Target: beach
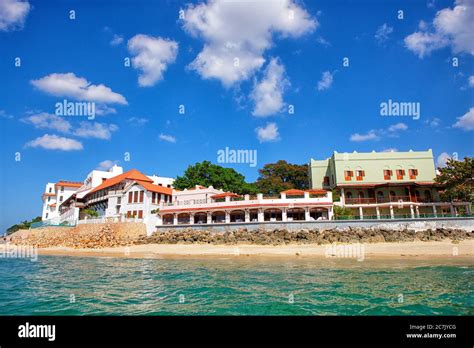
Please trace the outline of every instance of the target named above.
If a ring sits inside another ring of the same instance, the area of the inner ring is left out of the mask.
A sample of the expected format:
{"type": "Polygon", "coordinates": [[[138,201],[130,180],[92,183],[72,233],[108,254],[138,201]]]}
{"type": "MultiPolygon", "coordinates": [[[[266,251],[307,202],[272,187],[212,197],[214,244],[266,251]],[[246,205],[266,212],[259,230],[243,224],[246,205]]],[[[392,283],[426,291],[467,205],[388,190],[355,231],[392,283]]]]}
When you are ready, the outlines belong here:
{"type": "Polygon", "coordinates": [[[474,262],[474,240],[466,240],[453,243],[450,239],[442,241],[422,241],[387,243],[377,243],[327,244],[323,245],[311,244],[265,245],[238,244],[230,245],[190,244],[145,244],[120,247],[96,248],[79,248],[59,247],[39,248],[37,252],[41,255],[86,256],[103,256],[127,258],[163,258],[168,257],[172,258],[189,257],[220,257],[224,256],[245,257],[257,256],[262,257],[285,257],[304,258],[308,257],[370,259],[385,258],[402,259],[409,258],[420,259],[433,257],[470,259],[474,262]]]}

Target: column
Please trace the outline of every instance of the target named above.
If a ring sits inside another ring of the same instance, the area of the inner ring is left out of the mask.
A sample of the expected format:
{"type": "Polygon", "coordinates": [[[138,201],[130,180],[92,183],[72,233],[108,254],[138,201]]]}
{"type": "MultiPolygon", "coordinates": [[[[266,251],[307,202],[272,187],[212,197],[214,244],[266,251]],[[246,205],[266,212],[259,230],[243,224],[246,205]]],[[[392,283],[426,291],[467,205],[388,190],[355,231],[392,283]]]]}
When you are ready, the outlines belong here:
{"type": "Polygon", "coordinates": [[[264,213],[262,209],[258,209],[258,222],[263,222],[264,220],[264,213]]]}
{"type": "Polygon", "coordinates": [[[282,199],[286,199],[286,193],[282,193],[280,194],[281,198],[282,199]]]}
{"type": "Polygon", "coordinates": [[[451,216],[454,217],[455,217],[455,211],[454,206],[451,202],[450,206],[451,216]]]}
{"type": "Polygon", "coordinates": [[[420,215],[419,208],[417,205],[415,208],[416,213],[416,217],[419,218],[420,218],[420,215]]]}
{"type": "Polygon", "coordinates": [[[433,205],[432,209],[433,207],[433,211],[434,217],[437,217],[437,212],[436,205],[433,205]]]}
{"type": "Polygon", "coordinates": [[[249,209],[245,209],[245,222],[250,222],[250,213],[249,209]]]}
{"type": "Polygon", "coordinates": [[[244,200],[247,201],[250,199],[250,195],[249,194],[245,194],[247,195],[244,195],[244,200]]]}
{"type": "Polygon", "coordinates": [[[414,209],[413,205],[410,205],[410,210],[411,218],[414,219],[415,217],[414,209]]]}
{"type": "Polygon", "coordinates": [[[309,193],[310,192],[306,191],[304,193],[304,199],[309,199],[310,197],[309,198],[309,193]]]}
{"type": "Polygon", "coordinates": [[[394,216],[394,212],[393,205],[390,205],[390,215],[391,219],[392,219],[396,218],[394,216]]]}
{"type": "Polygon", "coordinates": [[[359,210],[360,220],[363,220],[364,217],[363,212],[363,208],[361,207],[359,207],[359,210]]]}
{"type": "MultiPolygon", "coordinates": [[[[282,208],[282,222],[287,222],[287,208],[282,208]]],[[[282,195],[284,195],[283,193],[282,195]]]]}
{"type": "Polygon", "coordinates": [[[346,205],[345,204],[345,193],[344,188],[341,188],[340,203],[341,201],[342,206],[346,205]]]}
{"type": "Polygon", "coordinates": [[[178,220],[177,215],[175,212],[173,215],[173,224],[176,225],[178,224],[178,220]]]}
{"type": "Polygon", "coordinates": [[[163,225],[163,220],[161,215],[159,214],[157,214],[157,225],[163,225]]]}
{"type": "Polygon", "coordinates": [[[263,200],[263,194],[262,193],[258,193],[257,196],[257,200],[259,201],[263,200]]]}
{"type": "Polygon", "coordinates": [[[377,219],[380,219],[380,209],[377,205],[376,207],[376,211],[377,219]]]}
{"type": "Polygon", "coordinates": [[[328,210],[328,218],[329,220],[333,220],[334,216],[333,211],[333,207],[329,207],[328,210]]]}
{"type": "Polygon", "coordinates": [[[190,224],[194,224],[194,213],[190,213],[190,218],[189,222],[190,224]]]}
{"type": "Polygon", "coordinates": [[[305,207],[304,210],[305,208],[305,221],[310,221],[310,214],[309,207],[305,207]]]}
{"type": "Polygon", "coordinates": [[[466,206],[466,210],[468,214],[468,215],[472,215],[472,208],[470,203],[469,202],[466,206]]]}
{"type": "Polygon", "coordinates": [[[230,223],[230,213],[227,209],[225,212],[225,223],[230,223]]]}
{"type": "Polygon", "coordinates": [[[211,212],[207,212],[207,224],[211,224],[212,222],[212,214],[211,212]]]}

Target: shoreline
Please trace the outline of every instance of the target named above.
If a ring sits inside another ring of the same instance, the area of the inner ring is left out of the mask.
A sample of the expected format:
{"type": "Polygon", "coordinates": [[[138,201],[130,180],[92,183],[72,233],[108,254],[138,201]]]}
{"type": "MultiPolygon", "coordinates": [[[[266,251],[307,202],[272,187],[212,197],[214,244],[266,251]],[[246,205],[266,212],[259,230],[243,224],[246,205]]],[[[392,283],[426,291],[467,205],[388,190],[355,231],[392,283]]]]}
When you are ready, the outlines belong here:
{"type": "Polygon", "coordinates": [[[454,243],[450,240],[438,241],[390,242],[378,243],[326,244],[322,245],[314,244],[259,245],[243,244],[222,245],[202,244],[148,244],[132,245],[128,247],[113,247],[86,249],[77,249],[65,247],[38,248],[38,255],[75,256],[102,257],[133,258],[177,258],[238,257],[281,257],[290,258],[361,259],[431,259],[435,260],[439,258],[462,259],[474,263],[474,240],[466,240],[454,243]]]}

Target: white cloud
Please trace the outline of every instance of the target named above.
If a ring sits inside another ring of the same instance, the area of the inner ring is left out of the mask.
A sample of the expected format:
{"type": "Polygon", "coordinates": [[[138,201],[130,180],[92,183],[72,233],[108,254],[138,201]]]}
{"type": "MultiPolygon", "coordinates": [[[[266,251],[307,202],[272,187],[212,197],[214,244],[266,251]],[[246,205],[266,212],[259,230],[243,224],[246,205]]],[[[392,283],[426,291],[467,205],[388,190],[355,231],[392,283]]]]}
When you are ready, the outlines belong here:
{"type": "Polygon", "coordinates": [[[463,116],[459,117],[457,121],[453,126],[453,127],[458,128],[460,128],[464,130],[474,130],[474,107],[471,107],[468,112],[466,112],[463,116]]]}
{"type": "Polygon", "coordinates": [[[39,137],[25,144],[25,147],[31,147],[35,148],[40,147],[49,150],[60,150],[65,151],[80,150],[84,149],[82,143],[76,140],[55,135],[46,134],[41,137],[39,137]]]}
{"type": "Polygon", "coordinates": [[[224,86],[228,87],[240,81],[247,80],[266,62],[262,54],[273,45],[272,38],[275,33],[285,37],[299,37],[316,29],[318,22],[304,9],[291,0],[255,1],[249,1],[244,3],[237,1],[224,1],[210,0],[206,3],[201,3],[197,5],[189,5],[185,10],[183,25],[184,29],[193,36],[202,38],[205,46],[188,67],[198,72],[203,79],[218,79],[224,86]]]}
{"type": "Polygon", "coordinates": [[[96,122],[92,123],[84,121],[85,122],[80,122],[80,127],[74,131],[74,135],[81,137],[88,138],[95,138],[107,140],[111,139],[112,132],[117,131],[118,127],[113,124],[105,124],[96,122]]]}
{"type": "Polygon", "coordinates": [[[284,89],[289,85],[289,81],[285,78],[285,69],[278,59],[273,58],[266,68],[263,79],[256,83],[252,92],[251,97],[255,104],[255,107],[252,113],[255,116],[268,116],[280,112],[284,106],[283,95],[284,89]]]}
{"type": "Polygon", "coordinates": [[[433,22],[433,30],[429,32],[426,24],[420,26],[420,30],[406,37],[405,42],[406,47],[422,58],[428,55],[433,51],[449,45],[454,53],[465,52],[474,55],[474,31],[472,28],[474,21],[474,1],[470,0],[456,0],[453,8],[445,8],[437,12],[433,22]]]}
{"type": "Polygon", "coordinates": [[[63,118],[56,115],[43,112],[40,113],[31,115],[27,117],[21,119],[21,121],[32,125],[36,128],[41,129],[52,129],[64,133],[68,133],[71,128],[70,122],[63,118]]]}
{"type": "Polygon", "coordinates": [[[436,118],[426,120],[425,123],[431,127],[433,128],[437,128],[440,125],[441,121],[440,119],[435,117],[436,118]]]}
{"type": "Polygon", "coordinates": [[[5,111],[0,109],[0,118],[12,119],[13,117],[13,116],[9,114],[5,111]]]}
{"type": "Polygon", "coordinates": [[[27,16],[31,8],[31,7],[28,1],[10,0],[0,0],[0,31],[22,30],[27,16]]]}
{"type": "Polygon", "coordinates": [[[396,148],[389,148],[382,150],[382,152],[398,152],[398,149],[396,148]]]}
{"type": "Polygon", "coordinates": [[[117,160],[105,160],[101,162],[100,162],[97,168],[95,169],[103,171],[108,171],[110,168],[119,163],[119,161],[117,160]]]}
{"type": "Polygon", "coordinates": [[[135,117],[131,117],[126,121],[133,125],[140,126],[145,125],[149,120],[145,118],[135,117]]]}
{"type": "Polygon", "coordinates": [[[159,139],[164,141],[172,143],[176,143],[176,139],[175,137],[170,135],[160,134],[159,137],[159,139]]]}
{"type": "Polygon", "coordinates": [[[372,140],[378,141],[384,136],[393,137],[397,137],[399,131],[404,131],[408,129],[407,125],[403,123],[398,123],[388,127],[387,129],[373,129],[364,134],[355,133],[350,136],[350,141],[356,142],[360,142],[372,140]]]}
{"type": "Polygon", "coordinates": [[[123,36],[115,34],[114,33],[112,40],[110,41],[110,45],[113,46],[117,46],[121,44],[124,40],[123,36]]]}
{"type": "Polygon", "coordinates": [[[388,40],[389,39],[389,35],[393,32],[393,27],[391,27],[386,23],[385,23],[379,27],[376,32],[374,36],[376,41],[380,44],[381,44],[388,40]]]}
{"type": "Polygon", "coordinates": [[[93,85],[84,78],[78,77],[73,73],[53,73],[37,80],[32,80],[31,83],[40,90],[49,94],[60,97],[68,97],[77,100],[104,103],[108,103],[127,104],[126,99],[120,94],[114,92],[108,87],[102,84],[98,85],[93,85]]]}
{"type": "Polygon", "coordinates": [[[474,75],[472,76],[470,76],[468,80],[469,84],[469,87],[474,87],[474,75]]]}
{"type": "Polygon", "coordinates": [[[444,152],[437,157],[437,167],[445,167],[447,162],[451,157],[448,153],[444,152]]]}
{"type": "Polygon", "coordinates": [[[326,90],[330,88],[333,82],[334,73],[327,71],[323,72],[323,73],[320,81],[318,81],[317,86],[318,91],[321,91],[326,90]]]}
{"type": "Polygon", "coordinates": [[[361,142],[371,140],[379,140],[380,138],[376,133],[376,131],[374,130],[370,130],[368,133],[364,134],[355,133],[350,136],[350,141],[357,142],[361,142]]]}
{"type": "Polygon", "coordinates": [[[266,142],[277,141],[279,138],[279,134],[277,125],[275,123],[271,122],[272,123],[268,123],[265,127],[259,127],[255,129],[257,136],[258,140],[262,143],[262,142],[266,142]]]}
{"type": "Polygon", "coordinates": [[[406,124],[402,123],[396,123],[398,124],[391,125],[388,129],[389,132],[395,132],[401,130],[407,130],[408,128],[408,126],[406,124]]]}
{"type": "Polygon", "coordinates": [[[149,87],[154,85],[159,81],[163,79],[163,74],[166,70],[168,65],[175,61],[178,51],[178,43],[174,41],[157,37],[148,36],[143,34],[139,34],[131,38],[128,42],[128,51],[135,56],[132,59],[132,64],[135,69],[141,70],[138,81],[141,87],[149,87]]]}

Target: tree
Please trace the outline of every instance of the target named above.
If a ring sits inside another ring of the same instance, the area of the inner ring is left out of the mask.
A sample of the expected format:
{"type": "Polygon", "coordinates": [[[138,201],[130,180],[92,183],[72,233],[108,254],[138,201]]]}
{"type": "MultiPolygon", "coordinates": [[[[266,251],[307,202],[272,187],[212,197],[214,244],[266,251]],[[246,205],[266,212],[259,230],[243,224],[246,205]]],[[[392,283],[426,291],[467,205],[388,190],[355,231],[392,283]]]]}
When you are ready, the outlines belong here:
{"type": "Polygon", "coordinates": [[[99,215],[97,211],[90,209],[84,209],[83,211],[84,215],[85,215],[90,218],[97,217],[99,216],[97,215],[99,215]]]}
{"type": "Polygon", "coordinates": [[[353,217],[353,211],[350,209],[345,207],[337,206],[339,205],[334,205],[333,210],[335,219],[352,219],[353,217]]]}
{"type": "Polygon", "coordinates": [[[180,190],[192,188],[197,185],[201,185],[206,187],[213,186],[214,188],[232,192],[239,194],[254,194],[258,192],[253,184],[245,182],[245,177],[241,174],[231,168],[225,168],[221,166],[213,164],[208,161],[203,161],[189,166],[184,173],[183,176],[178,176],[172,185],[176,188],[180,190]]]}
{"type": "Polygon", "coordinates": [[[446,162],[446,167],[442,168],[438,168],[441,173],[435,179],[436,182],[444,186],[445,190],[441,194],[441,199],[449,201],[457,200],[469,202],[474,202],[474,158],[467,157],[462,161],[458,161],[451,158],[446,162]]]}
{"type": "Polygon", "coordinates": [[[18,224],[13,225],[9,227],[6,231],[6,234],[9,235],[21,229],[29,229],[32,224],[36,222],[38,222],[42,220],[41,216],[39,216],[29,221],[26,220],[18,224]]]}
{"type": "Polygon", "coordinates": [[[299,189],[303,190],[309,188],[308,168],[307,164],[300,165],[287,163],[285,160],[280,160],[275,163],[266,164],[263,168],[259,170],[260,176],[255,184],[260,192],[268,194],[278,194],[283,191],[290,189],[299,189]]]}

